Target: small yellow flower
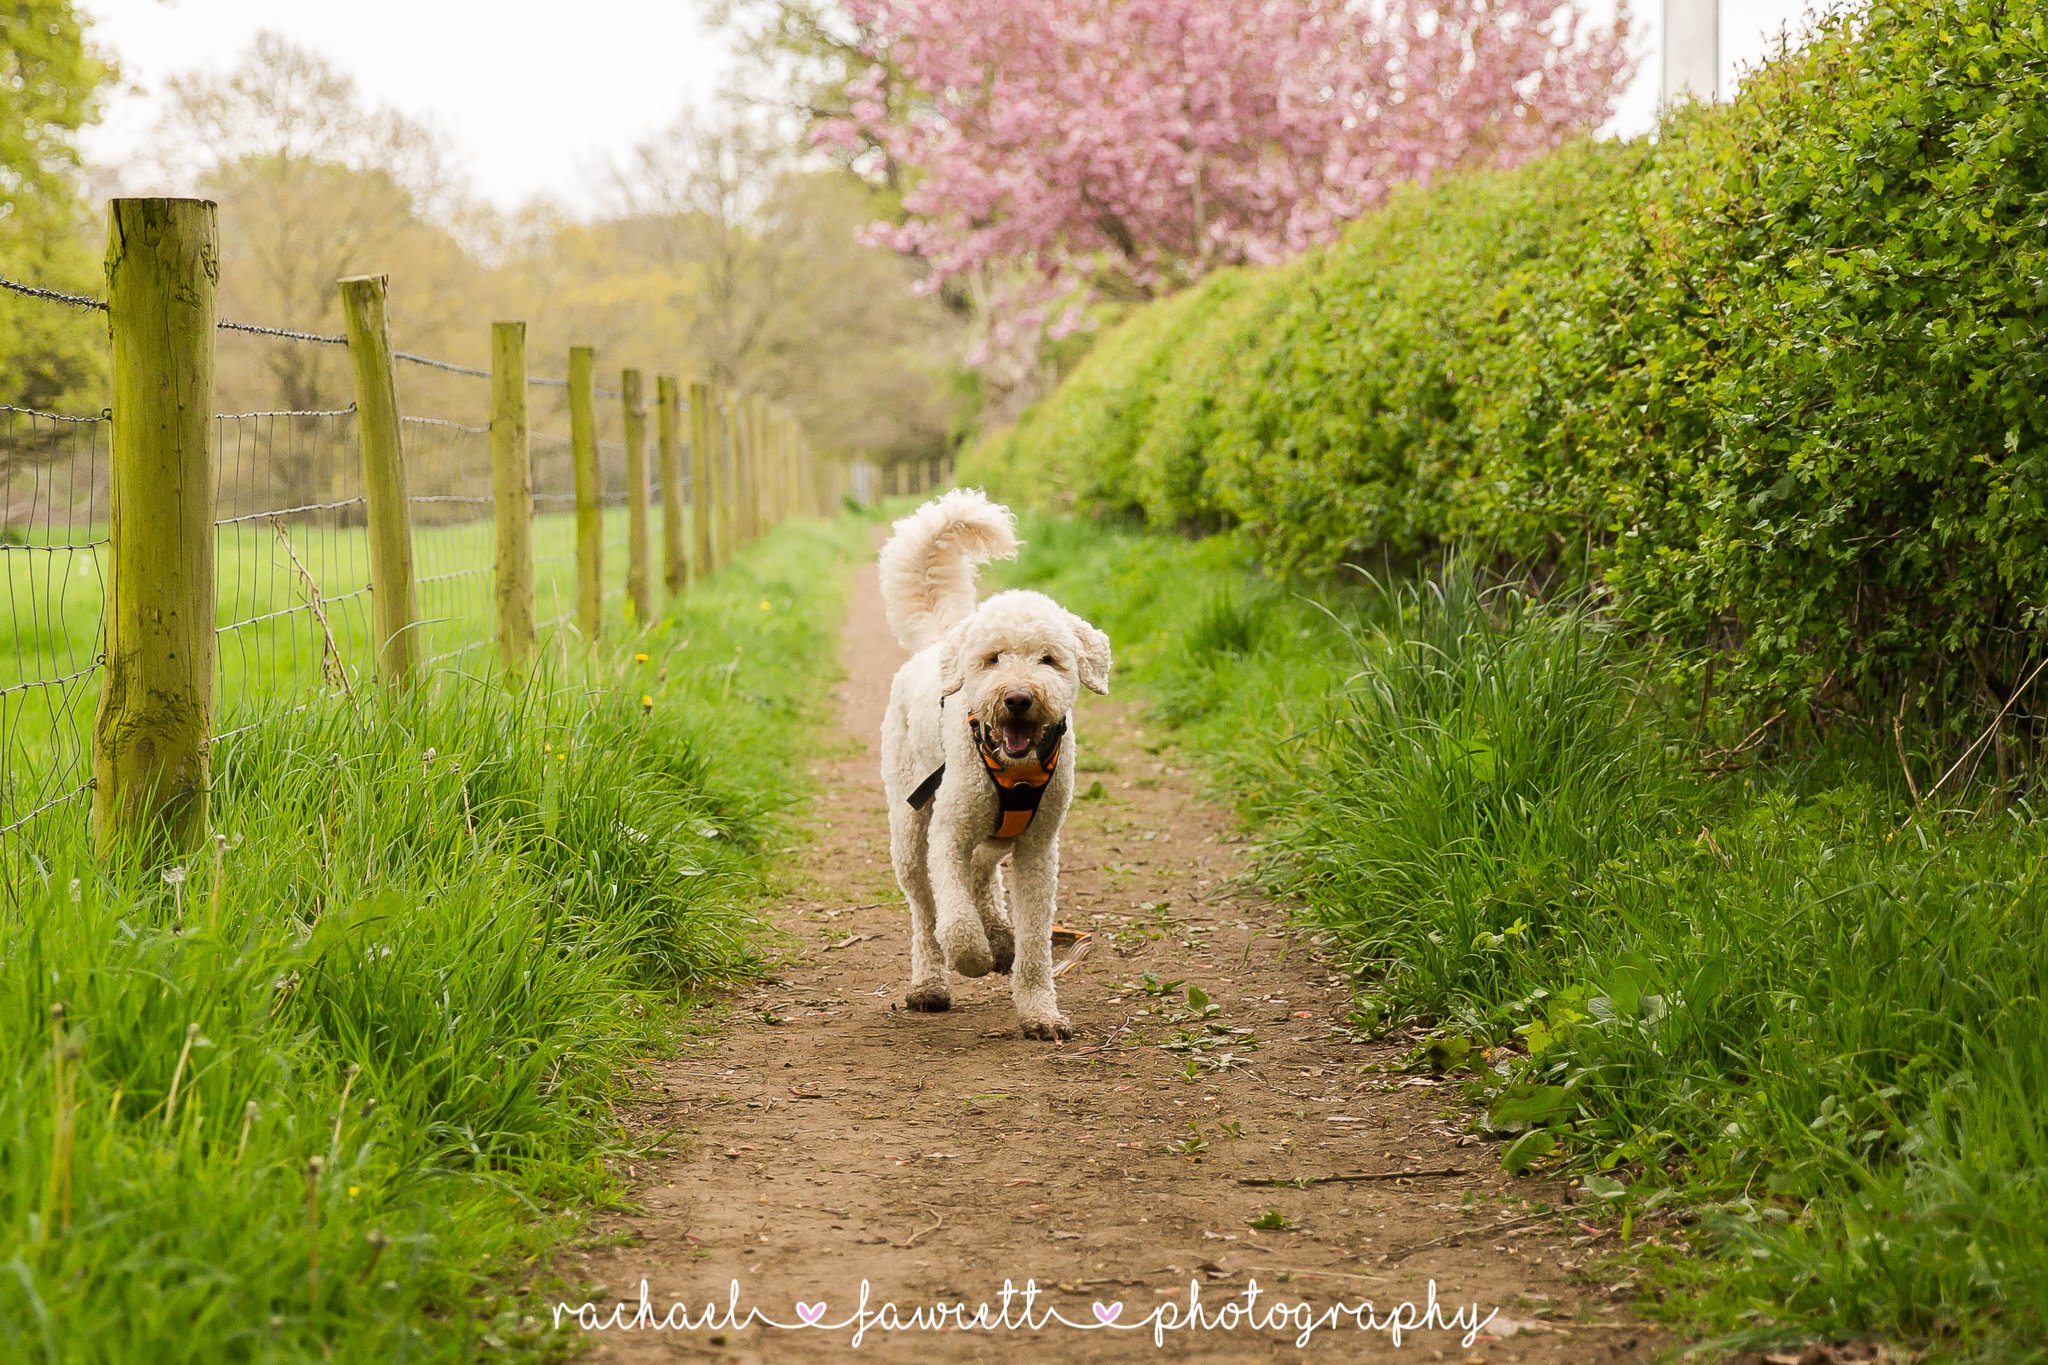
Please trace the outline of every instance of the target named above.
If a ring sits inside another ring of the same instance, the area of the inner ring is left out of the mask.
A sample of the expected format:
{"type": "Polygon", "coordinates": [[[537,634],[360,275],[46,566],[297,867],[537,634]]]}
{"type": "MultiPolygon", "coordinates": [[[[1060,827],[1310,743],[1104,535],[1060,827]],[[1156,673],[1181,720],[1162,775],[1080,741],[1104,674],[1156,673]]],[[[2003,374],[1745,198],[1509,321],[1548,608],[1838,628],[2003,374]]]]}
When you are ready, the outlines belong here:
{"type": "Polygon", "coordinates": [[[759,603],[759,610],[765,613],[772,611],[772,604],[766,599],[762,599],[759,603]]]}
{"type": "Polygon", "coordinates": [[[649,661],[649,654],[643,652],[639,652],[634,655],[635,662],[641,663],[645,663],[649,661]]]}
{"type": "Polygon", "coordinates": [[[642,694],[641,703],[643,710],[651,710],[654,704],[654,699],[651,694],[642,694]]]}
{"type": "Polygon", "coordinates": [[[352,1199],[357,1197],[359,1193],[359,1186],[352,1185],[348,1187],[347,1193],[348,1197],[352,1199]]]}

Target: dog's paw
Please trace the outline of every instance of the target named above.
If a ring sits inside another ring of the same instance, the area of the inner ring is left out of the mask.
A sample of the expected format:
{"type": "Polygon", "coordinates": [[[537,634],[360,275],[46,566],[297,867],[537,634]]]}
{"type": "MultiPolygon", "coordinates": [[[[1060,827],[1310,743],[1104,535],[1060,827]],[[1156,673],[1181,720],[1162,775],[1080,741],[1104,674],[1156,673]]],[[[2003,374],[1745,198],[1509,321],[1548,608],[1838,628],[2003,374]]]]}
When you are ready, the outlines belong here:
{"type": "Polygon", "coordinates": [[[944,985],[913,987],[907,994],[906,1005],[909,1010],[917,1012],[944,1012],[951,1008],[951,993],[944,985]]]}
{"type": "Polygon", "coordinates": [[[939,930],[939,937],[949,967],[963,977],[976,978],[987,976],[995,963],[990,946],[978,922],[964,921],[950,927],[942,925],[939,930]]]}
{"type": "Polygon", "coordinates": [[[992,969],[995,973],[1007,975],[1012,971],[1015,955],[1015,944],[1013,935],[1006,925],[989,930],[992,969]]]}
{"type": "Polygon", "coordinates": [[[1072,1027],[1064,1015],[1054,1013],[1049,1015],[1027,1017],[1022,1020],[1022,1034],[1027,1039],[1047,1041],[1063,1041],[1072,1037],[1072,1027]]]}

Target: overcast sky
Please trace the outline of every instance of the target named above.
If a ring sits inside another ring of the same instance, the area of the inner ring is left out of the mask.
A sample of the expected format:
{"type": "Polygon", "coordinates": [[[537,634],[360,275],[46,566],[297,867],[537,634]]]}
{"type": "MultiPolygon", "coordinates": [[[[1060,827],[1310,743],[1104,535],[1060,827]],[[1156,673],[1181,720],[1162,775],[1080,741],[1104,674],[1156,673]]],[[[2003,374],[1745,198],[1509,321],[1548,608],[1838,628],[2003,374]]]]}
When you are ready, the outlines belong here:
{"type": "MultiPolygon", "coordinates": [[[[126,161],[143,145],[165,77],[199,67],[224,68],[266,27],[325,55],[351,73],[372,97],[441,129],[485,196],[506,208],[548,194],[581,211],[608,158],[674,118],[682,106],[712,97],[733,65],[721,37],[703,24],[698,0],[379,0],[83,0],[99,45],[119,60],[124,80],[107,98],[107,120],[86,137],[85,152],[95,161],[126,161]]],[[[1802,13],[1808,0],[1721,0],[1724,82],[1767,50],[1775,33],[1802,13]]],[[[1659,0],[1648,0],[1636,17],[1637,46],[1647,57],[1614,122],[1619,131],[1647,128],[1657,101],[1659,0]]],[[[1609,14],[1611,0],[1590,0],[1609,14]]]]}

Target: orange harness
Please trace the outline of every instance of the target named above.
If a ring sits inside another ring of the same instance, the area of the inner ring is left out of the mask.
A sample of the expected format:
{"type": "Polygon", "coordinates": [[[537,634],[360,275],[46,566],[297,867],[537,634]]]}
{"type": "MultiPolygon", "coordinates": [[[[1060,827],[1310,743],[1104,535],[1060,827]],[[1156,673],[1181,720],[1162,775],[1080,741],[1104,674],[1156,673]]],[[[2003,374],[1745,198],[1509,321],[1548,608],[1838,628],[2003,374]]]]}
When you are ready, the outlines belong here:
{"type": "MultiPolygon", "coordinates": [[[[991,838],[1017,838],[1031,825],[1056,770],[1067,726],[1065,718],[1048,729],[1033,752],[1030,764],[1006,765],[990,734],[985,734],[977,718],[970,717],[969,723],[976,747],[998,796],[997,817],[991,838]]],[[[945,771],[943,764],[910,795],[907,803],[914,809],[922,809],[936,795],[945,771]]]]}

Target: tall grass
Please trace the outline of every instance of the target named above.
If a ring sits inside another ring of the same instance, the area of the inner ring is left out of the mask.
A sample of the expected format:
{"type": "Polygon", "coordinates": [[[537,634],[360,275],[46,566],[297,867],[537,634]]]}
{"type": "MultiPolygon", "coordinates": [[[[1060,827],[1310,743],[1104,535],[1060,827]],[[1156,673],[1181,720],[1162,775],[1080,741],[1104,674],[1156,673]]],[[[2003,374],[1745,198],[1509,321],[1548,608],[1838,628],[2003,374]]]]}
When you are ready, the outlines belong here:
{"type": "Polygon", "coordinates": [[[75,823],[45,828],[15,856],[0,959],[0,1357],[12,1360],[424,1360],[547,1354],[541,1315],[524,1311],[525,1283],[586,1206],[612,1195],[604,1159],[626,1143],[614,1114],[635,1063],[662,1047],[663,1023],[700,991],[754,969],[761,944],[750,907],[760,895],[769,833],[798,792],[798,740],[820,701],[854,529],[789,526],[602,665],[558,659],[533,683],[458,676],[394,702],[321,701],[275,715],[224,745],[215,769],[217,845],[170,869],[97,866],[75,823]]]}
{"type": "Polygon", "coordinates": [[[1465,566],[1306,602],[1264,586],[1228,548],[1074,528],[1036,529],[1030,573],[1113,635],[1124,680],[1133,675],[1261,830],[1267,878],[1352,964],[1364,1027],[1417,1029],[1416,1061],[1465,1076],[1510,1167],[1575,1171],[1589,1196],[1698,1254],[1664,1257],[1657,1283],[1687,1323],[1726,1342],[1767,1342],[1817,1332],[1903,1337],[1948,1360],[2048,1360],[2048,893],[2048,834],[2028,804],[1918,808],[1868,735],[1809,736],[1802,752],[1705,752],[1686,703],[1645,687],[1643,659],[1582,605],[1536,603],[1502,589],[1484,590],[1465,566]]]}

